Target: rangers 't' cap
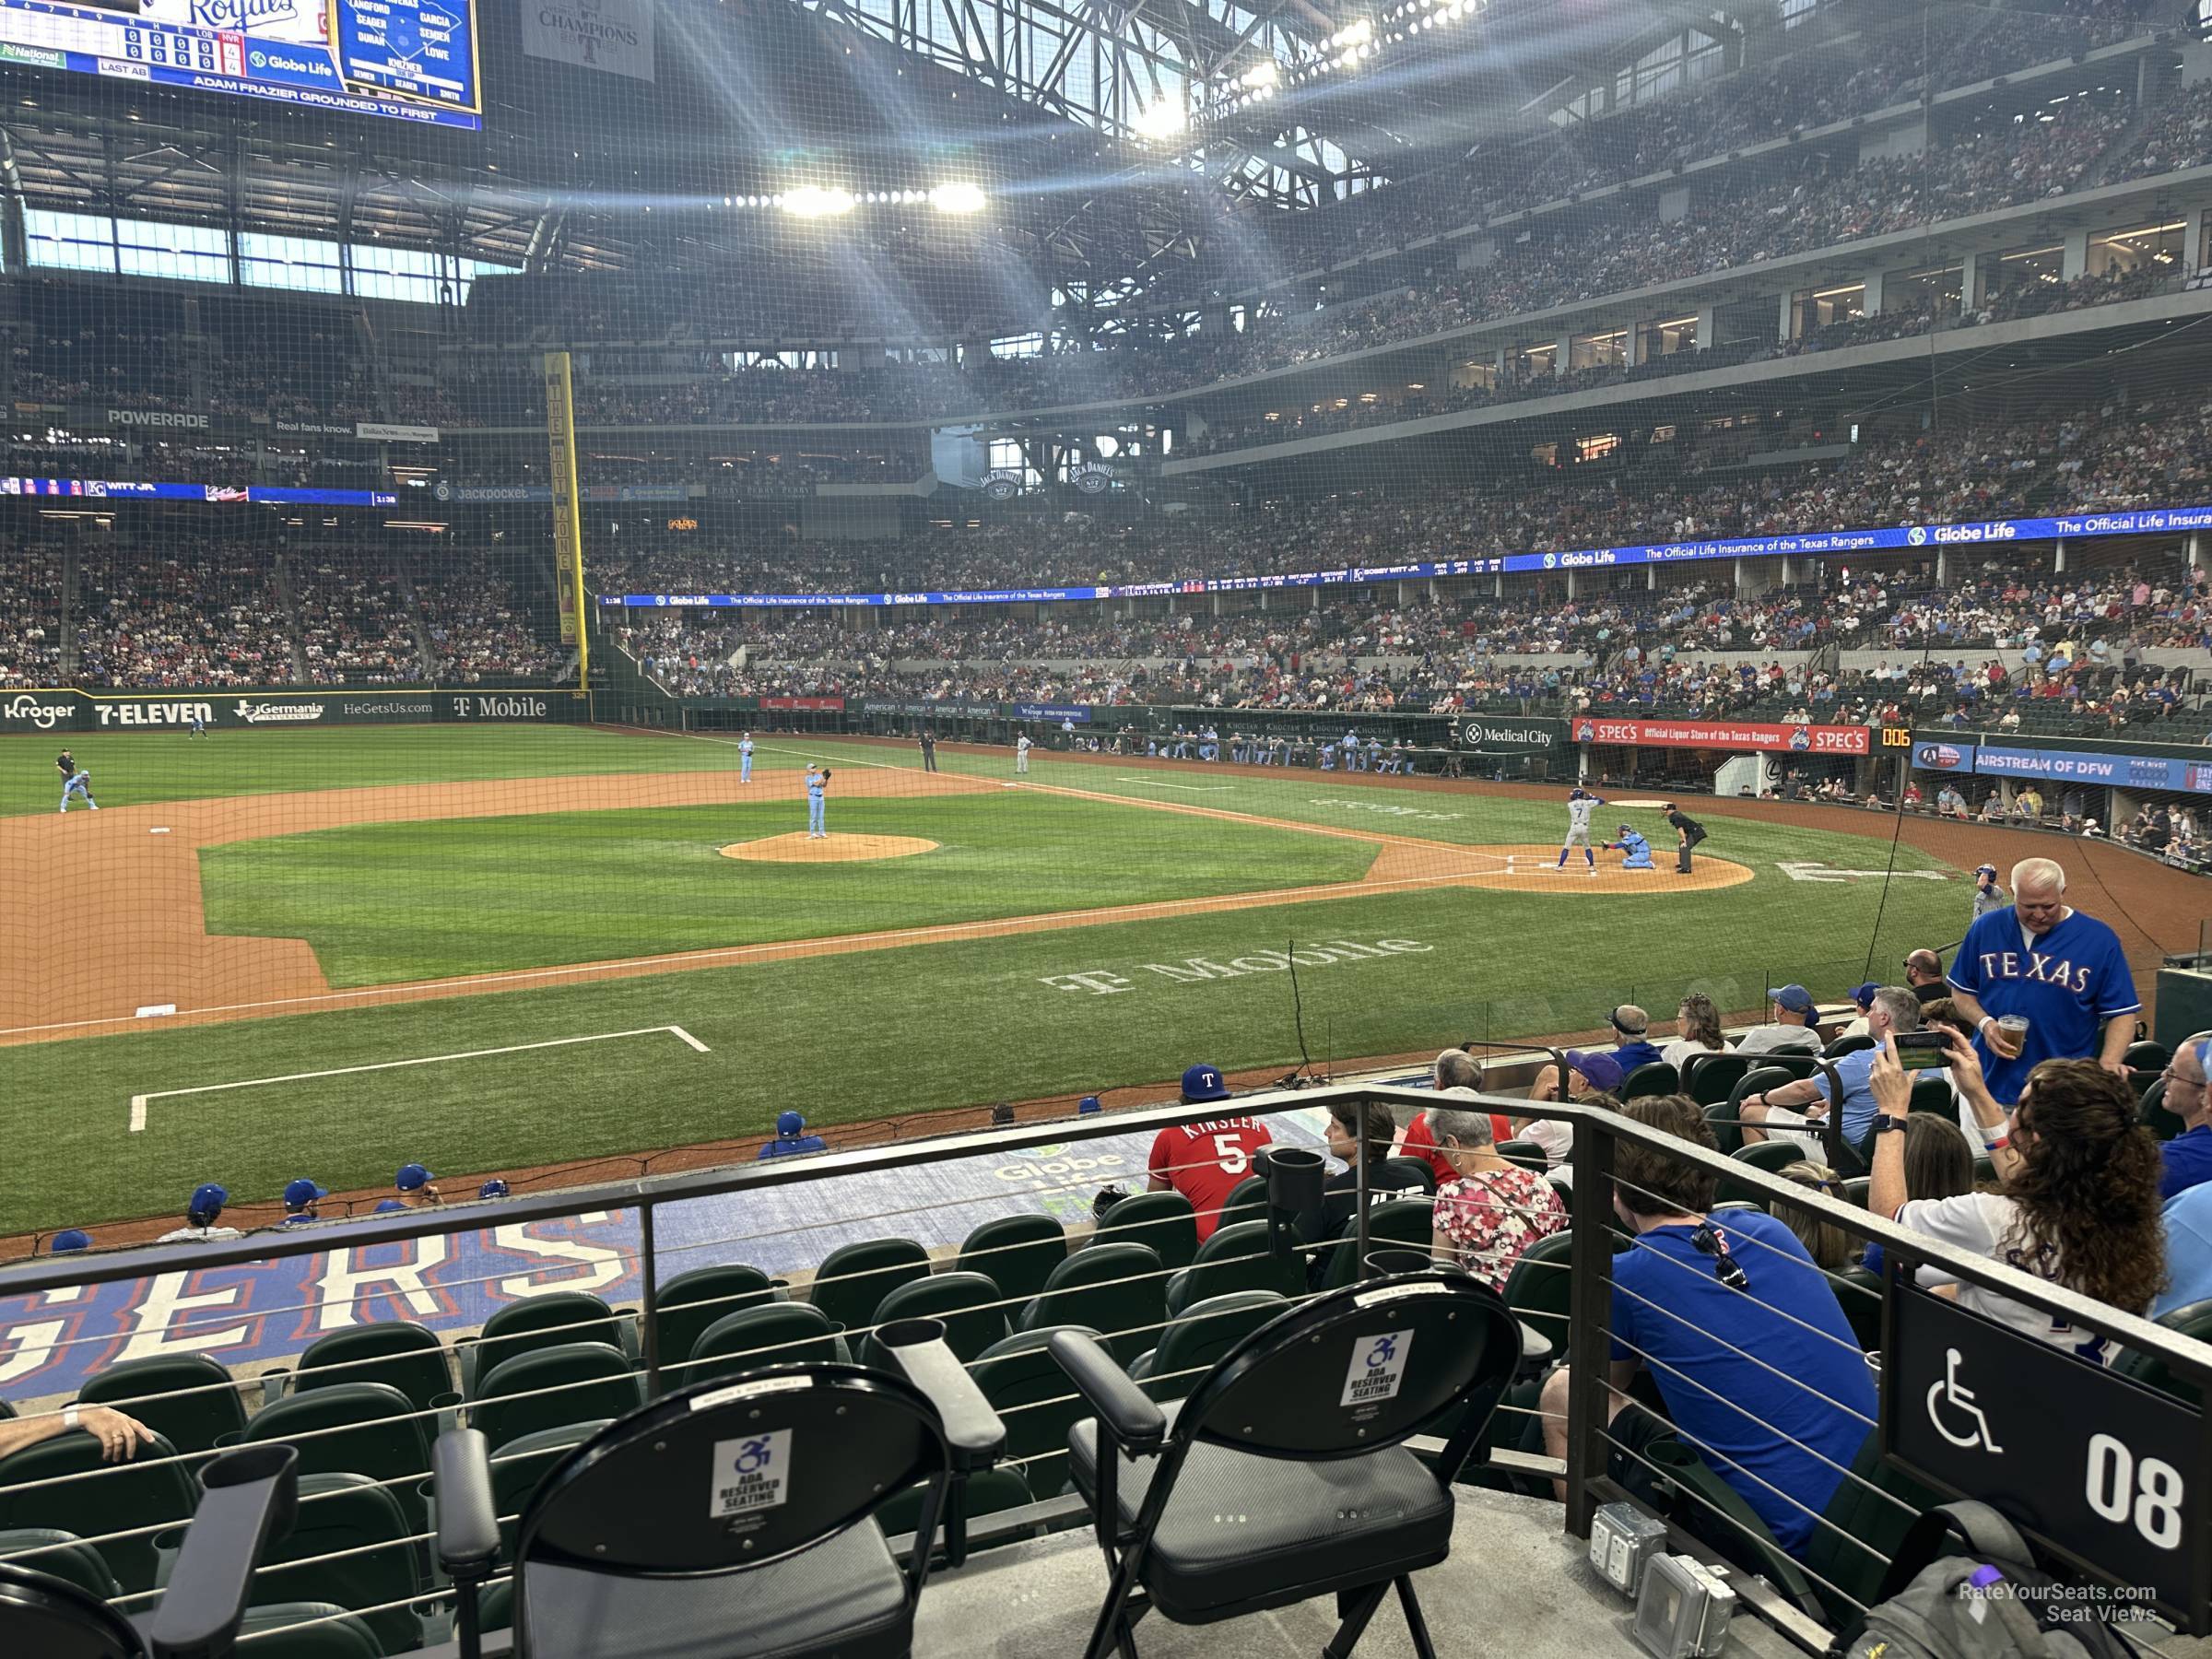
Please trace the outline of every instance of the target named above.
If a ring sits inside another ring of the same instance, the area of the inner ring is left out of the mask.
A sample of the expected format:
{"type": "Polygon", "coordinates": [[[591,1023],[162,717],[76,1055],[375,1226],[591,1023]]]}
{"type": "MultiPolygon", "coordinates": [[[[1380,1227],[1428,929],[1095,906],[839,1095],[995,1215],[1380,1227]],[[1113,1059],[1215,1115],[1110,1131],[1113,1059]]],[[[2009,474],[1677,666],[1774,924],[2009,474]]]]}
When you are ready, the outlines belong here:
{"type": "Polygon", "coordinates": [[[783,1137],[796,1136],[804,1132],[806,1124],[803,1115],[794,1109],[780,1113],[777,1122],[777,1133],[783,1137]]]}
{"type": "Polygon", "coordinates": [[[418,1191],[428,1185],[435,1177],[422,1163],[409,1163],[403,1166],[396,1171],[394,1184],[401,1193],[418,1191]]]}
{"type": "Polygon", "coordinates": [[[1218,1067],[1201,1063],[1187,1068],[1182,1078],[1181,1097],[1185,1103],[1200,1103],[1228,1099],[1231,1095],[1218,1067]]]}
{"type": "Polygon", "coordinates": [[[228,1201],[228,1191],[221,1185],[210,1182],[202,1184],[195,1188],[188,1201],[187,1215],[203,1217],[211,1221],[221,1213],[228,1201]]]}
{"type": "Polygon", "coordinates": [[[289,1182],[284,1190],[283,1201],[288,1208],[298,1209],[329,1195],[327,1190],[311,1178],[300,1178],[289,1182]]]}

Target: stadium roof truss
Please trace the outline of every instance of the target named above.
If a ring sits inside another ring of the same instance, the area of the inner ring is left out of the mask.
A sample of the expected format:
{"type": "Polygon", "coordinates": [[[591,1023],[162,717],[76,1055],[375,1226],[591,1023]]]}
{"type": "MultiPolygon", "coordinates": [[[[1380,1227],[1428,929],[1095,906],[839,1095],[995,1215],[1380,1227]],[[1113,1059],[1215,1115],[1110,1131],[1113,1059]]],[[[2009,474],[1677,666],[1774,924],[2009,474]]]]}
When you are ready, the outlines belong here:
{"type": "MultiPolygon", "coordinates": [[[[1312,57],[1336,22],[1311,0],[796,0],[804,8],[1111,136],[1134,139],[1141,135],[1140,117],[1159,105],[1192,108],[1199,91],[1266,62],[1288,66],[1312,57]]],[[[1371,172],[1331,139],[1288,123],[1266,137],[1218,135],[1209,147],[1184,151],[1181,163],[1226,185],[1237,196],[1290,206],[1312,206],[1352,192],[1371,172]]]]}

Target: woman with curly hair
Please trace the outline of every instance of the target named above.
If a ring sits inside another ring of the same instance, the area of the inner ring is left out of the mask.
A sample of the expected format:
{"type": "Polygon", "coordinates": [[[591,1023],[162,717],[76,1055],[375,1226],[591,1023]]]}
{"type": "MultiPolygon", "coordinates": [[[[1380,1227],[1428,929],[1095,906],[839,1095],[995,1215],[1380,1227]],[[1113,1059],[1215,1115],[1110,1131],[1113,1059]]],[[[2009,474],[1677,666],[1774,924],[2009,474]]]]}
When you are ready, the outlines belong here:
{"type": "MultiPolygon", "coordinates": [[[[2158,1142],[2138,1121],[2136,1101],[2124,1082],[2088,1060],[2044,1060],[2030,1072],[2006,1132],[2003,1108],[1992,1098],[1970,1043],[1948,1033],[1954,1079],[1983,1128],[1998,1134],[1988,1145],[2001,1188],[1945,1198],[1913,1198],[1907,1184],[1903,1133],[1882,1133],[1888,1120],[1908,1121],[1912,1083],[1898,1064],[1893,1042],[1886,1041],[1869,1077],[1879,1112],[1869,1196],[1869,1210],[1951,1246],[1996,1260],[2129,1313],[2145,1314],[2166,1279],[2159,1186],[2161,1163],[2158,1142]]],[[[1959,1303],[2097,1363],[2108,1363],[2114,1348],[2110,1340],[1979,1286],[1960,1282],[1959,1303]]]]}
{"type": "Polygon", "coordinates": [[[1693,1053],[1722,1051],[1726,1047],[1716,1006],[1708,994],[1694,992],[1682,998],[1678,1009],[1677,1040],[1661,1049],[1663,1061],[1675,1066],[1678,1075],[1693,1053]]]}

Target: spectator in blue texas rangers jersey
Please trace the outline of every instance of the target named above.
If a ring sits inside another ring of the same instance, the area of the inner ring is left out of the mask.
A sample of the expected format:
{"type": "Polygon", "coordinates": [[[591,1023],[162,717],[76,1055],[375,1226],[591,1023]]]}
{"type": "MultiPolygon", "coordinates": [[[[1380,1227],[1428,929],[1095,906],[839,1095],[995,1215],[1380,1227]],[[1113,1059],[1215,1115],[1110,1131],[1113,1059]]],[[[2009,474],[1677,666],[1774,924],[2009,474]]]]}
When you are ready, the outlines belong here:
{"type": "Polygon", "coordinates": [[[2066,905],[2064,868],[2049,858],[2030,858],[2012,866],[2013,906],[1991,912],[1972,924],[1957,952],[1948,975],[1955,1005],[1978,1033],[1974,1041],[1991,1092],[2001,1103],[2011,1104],[2035,1065],[2051,1059],[2093,1059],[2113,1075],[2125,1075],[2124,1055],[2141,1006],[2117,935],[2110,926],[2066,905]],[[2006,1018],[2027,1020],[2025,1033],[2000,1026],[2006,1018]]]}
{"type": "Polygon", "coordinates": [[[1602,799],[1578,786],[1571,791],[1568,798],[1569,824],[1555,870],[1564,870],[1571,848],[1579,842],[1583,850],[1589,875],[1594,877],[1596,873],[1592,840],[1591,820],[1594,808],[1605,804],[1602,799]]]}
{"type": "Polygon", "coordinates": [[[824,1151],[828,1149],[826,1141],[820,1136],[807,1134],[806,1121],[799,1112],[787,1110],[778,1116],[776,1138],[763,1144],[756,1155],[756,1162],[783,1156],[824,1151]]]}

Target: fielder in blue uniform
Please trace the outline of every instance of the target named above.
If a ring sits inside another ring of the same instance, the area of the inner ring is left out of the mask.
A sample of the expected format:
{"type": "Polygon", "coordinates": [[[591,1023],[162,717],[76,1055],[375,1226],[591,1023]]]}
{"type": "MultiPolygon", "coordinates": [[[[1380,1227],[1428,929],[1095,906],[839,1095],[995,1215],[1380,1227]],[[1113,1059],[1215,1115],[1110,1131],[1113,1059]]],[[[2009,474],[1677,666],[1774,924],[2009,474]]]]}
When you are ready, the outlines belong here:
{"type": "Polygon", "coordinates": [[[72,795],[80,795],[92,811],[100,810],[89,792],[89,771],[78,767],[71,750],[65,748],[57,756],[56,766],[64,781],[59,810],[65,814],[72,795]]]}
{"type": "Polygon", "coordinates": [[[1622,851],[1625,855],[1621,868],[1625,870],[1650,870],[1655,868],[1649,841],[1628,824],[1620,824],[1618,830],[1619,840],[1606,843],[1607,850],[1622,851]]]}
{"type": "Polygon", "coordinates": [[[2065,905],[2065,872],[2053,860],[2032,857],[2015,865],[2010,875],[2014,904],[1983,916],[1971,925],[1956,954],[1948,977],[1956,1006],[1979,1033],[1973,1042],[1993,1097],[2013,1105],[2035,1065],[2052,1058],[2094,1058],[2107,1070],[2124,1076],[2123,1058],[2141,1006],[2118,936],[2110,926],[2065,905]],[[2030,1026],[2017,1051],[1995,1023],[2007,1015],[2026,1018],[2030,1026]]]}
{"type": "Polygon", "coordinates": [[[1556,869],[1564,870],[1571,847],[1579,843],[1584,853],[1589,873],[1595,876],[1594,853],[1592,842],[1591,819],[1595,807],[1604,804],[1602,799],[1578,786],[1571,791],[1568,800],[1570,821],[1556,869]]]}
{"type": "Polygon", "coordinates": [[[805,774],[805,782],[808,802],[808,838],[813,839],[827,839],[825,816],[826,806],[826,789],[831,775],[830,771],[810,761],[805,774]]]}
{"type": "Polygon", "coordinates": [[[739,747],[741,759],[741,784],[749,783],[754,756],[754,744],[748,731],[743,735],[739,747]]]}

